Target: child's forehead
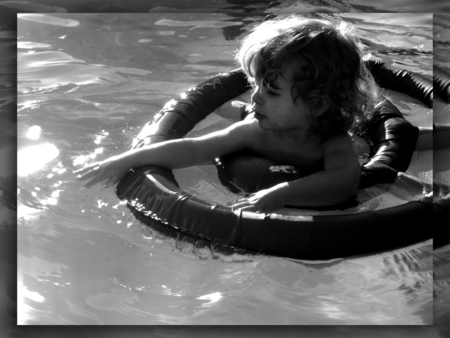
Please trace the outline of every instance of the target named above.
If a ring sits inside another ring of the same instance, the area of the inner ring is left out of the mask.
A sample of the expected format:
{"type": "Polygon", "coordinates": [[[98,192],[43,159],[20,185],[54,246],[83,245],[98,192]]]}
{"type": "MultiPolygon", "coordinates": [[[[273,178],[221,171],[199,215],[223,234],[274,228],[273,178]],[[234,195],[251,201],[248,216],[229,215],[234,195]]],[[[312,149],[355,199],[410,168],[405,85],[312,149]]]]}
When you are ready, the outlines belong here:
{"type": "Polygon", "coordinates": [[[294,82],[288,72],[279,71],[281,72],[274,73],[267,79],[265,79],[270,85],[271,86],[276,89],[282,90],[287,89],[285,90],[291,89],[294,82]]]}
{"type": "Polygon", "coordinates": [[[292,83],[294,82],[293,78],[295,73],[298,73],[299,69],[298,65],[295,64],[291,62],[285,65],[281,68],[277,74],[277,78],[281,78],[279,79],[284,82],[292,83]]]}
{"type": "Polygon", "coordinates": [[[267,62],[264,57],[259,52],[253,60],[253,67],[254,73],[262,75],[271,74],[271,76],[283,76],[285,79],[290,80],[292,79],[294,74],[298,74],[306,65],[306,63],[301,56],[297,55],[292,55],[279,60],[274,64],[271,61],[267,62]]]}

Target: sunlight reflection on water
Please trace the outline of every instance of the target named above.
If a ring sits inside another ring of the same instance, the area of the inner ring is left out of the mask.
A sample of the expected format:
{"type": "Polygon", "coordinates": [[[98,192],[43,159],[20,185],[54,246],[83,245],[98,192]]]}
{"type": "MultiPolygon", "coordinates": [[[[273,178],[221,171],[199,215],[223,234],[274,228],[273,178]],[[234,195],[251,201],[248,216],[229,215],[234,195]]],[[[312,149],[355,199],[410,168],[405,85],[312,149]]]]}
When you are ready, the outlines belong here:
{"type": "Polygon", "coordinates": [[[59,150],[53,145],[49,143],[46,143],[38,145],[30,146],[19,150],[18,155],[18,176],[27,176],[42,169],[45,165],[54,159],[59,155],[59,150]]]}

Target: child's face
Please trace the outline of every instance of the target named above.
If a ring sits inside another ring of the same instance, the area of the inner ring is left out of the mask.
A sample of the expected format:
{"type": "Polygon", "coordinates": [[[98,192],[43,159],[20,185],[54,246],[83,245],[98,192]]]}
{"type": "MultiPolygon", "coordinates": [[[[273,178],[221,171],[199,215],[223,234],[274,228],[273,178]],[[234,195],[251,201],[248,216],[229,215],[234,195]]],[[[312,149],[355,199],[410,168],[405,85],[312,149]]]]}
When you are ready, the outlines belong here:
{"type": "Polygon", "coordinates": [[[303,131],[308,131],[311,126],[309,116],[310,110],[304,101],[300,96],[294,104],[292,95],[297,93],[291,91],[292,83],[281,73],[272,84],[263,85],[261,79],[255,79],[256,84],[252,96],[252,101],[255,112],[255,116],[258,121],[261,129],[283,132],[292,132],[297,133],[303,131]]]}

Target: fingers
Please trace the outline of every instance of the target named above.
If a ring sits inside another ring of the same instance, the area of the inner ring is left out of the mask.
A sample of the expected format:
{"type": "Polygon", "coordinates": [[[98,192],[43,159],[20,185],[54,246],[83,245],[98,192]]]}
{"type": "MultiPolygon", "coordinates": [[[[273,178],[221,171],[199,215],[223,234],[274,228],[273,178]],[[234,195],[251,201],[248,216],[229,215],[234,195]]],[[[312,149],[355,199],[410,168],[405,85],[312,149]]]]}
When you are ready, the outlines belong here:
{"type": "Polygon", "coordinates": [[[262,212],[261,208],[255,202],[251,200],[246,198],[241,198],[243,199],[238,199],[236,203],[232,205],[231,206],[232,210],[237,210],[239,209],[247,211],[262,212]]]}
{"type": "Polygon", "coordinates": [[[104,182],[102,186],[107,187],[112,186],[118,182],[118,176],[116,172],[108,169],[107,163],[101,162],[97,162],[86,166],[73,172],[75,174],[77,174],[76,180],[80,181],[89,180],[88,182],[83,185],[86,188],[90,188],[97,184],[104,182]]]}
{"type": "Polygon", "coordinates": [[[90,180],[85,184],[83,185],[84,187],[89,188],[105,179],[107,177],[105,177],[101,167],[99,164],[95,163],[85,167],[76,171],[74,171],[74,173],[79,175],[75,179],[79,181],[90,180]]]}
{"type": "Polygon", "coordinates": [[[239,101],[232,101],[231,103],[232,107],[239,109],[239,114],[241,118],[242,119],[252,113],[253,111],[252,105],[248,103],[239,101]]]}
{"type": "Polygon", "coordinates": [[[103,187],[106,188],[110,187],[112,184],[113,177],[108,178],[103,184],[103,187]]]}
{"type": "Polygon", "coordinates": [[[242,199],[238,199],[231,207],[234,209],[238,209],[243,207],[246,206],[250,205],[250,201],[246,198],[240,198],[242,199]]]}
{"type": "Polygon", "coordinates": [[[118,181],[117,175],[113,175],[115,176],[112,176],[108,179],[107,180],[104,184],[103,182],[103,187],[107,188],[115,185],[118,181]]]}
{"type": "Polygon", "coordinates": [[[85,166],[84,167],[74,171],[73,173],[76,174],[82,174],[94,168],[99,166],[101,164],[97,162],[94,163],[92,163],[85,166]]]}
{"type": "Polygon", "coordinates": [[[277,208],[272,204],[268,204],[268,200],[260,197],[262,196],[258,193],[254,193],[245,198],[238,199],[235,203],[231,205],[232,211],[239,210],[248,211],[258,213],[265,213],[273,211],[277,208]]]}
{"type": "Polygon", "coordinates": [[[110,181],[112,177],[101,175],[99,172],[97,175],[93,177],[90,181],[85,184],[84,187],[89,188],[97,184],[102,182],[103,181],[107,180],[108,183],[110,181]]]}
{"type": "Polygon", "coordinates": [[[84,168],[73,173],[77,174],[77,173],[79,174],[77,178],[75,179],[80,180],[85,180],[93,177],[97,175],[101,172],[101,168],[98,166],[94,167],[89,170],[80,171],[82,170],[86,168],[84,168]]]}
{"type": "Polygon", "coordinates": [[[74,171],[73,173],[77,175],[77,178],[75,179],[82,180],[87,179],[93,176],[100,170],[101,165],[102,164],[97,162],[84,166],[84,167],[74,171]]]}
{"type": "Polygon", "coordinates": [[[248,103],[240,101],[232,101],[231,104],[232,107],[237,108],[245,108],[248,104],[248,103]]]}
{"type": "Polygon", "coordinates": [[[121,177],[121,174],[109,166],[108,167],[108,163],[98,162],[100,163],[94,163],[73,172],[78,175],[75,180],[81,181],[88,180],[88,182],[83,185],[86,188],[90,188],[97,184],[101,184],[103,182],[103,187],[109,187],[114,185],[118,182],[121,177]]]}
{"type": "Polygon", "coordinates": [[[259,207],[255,205],[251,205],[239,206],[237,207],[233,205],[231,208],[232,208],[232,211],[245,211],[257,213],[265,213],[265,211],[260,208],[259,207]]]}

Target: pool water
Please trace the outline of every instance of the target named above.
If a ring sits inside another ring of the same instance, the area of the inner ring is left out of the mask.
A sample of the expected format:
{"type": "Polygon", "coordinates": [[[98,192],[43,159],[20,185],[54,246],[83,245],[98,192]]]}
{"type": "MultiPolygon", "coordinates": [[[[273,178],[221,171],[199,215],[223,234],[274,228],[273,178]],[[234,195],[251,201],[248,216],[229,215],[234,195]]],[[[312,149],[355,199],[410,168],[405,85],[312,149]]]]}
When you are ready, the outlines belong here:
{"type": "MultiPolygon", "coordinates": [[[[279,325],[429,325],[433,323],[433,250],[431,241],[389,252],[319,263],[290,261],[284,258],[231,252],[214,258],[202,256],[186,244],[181,246],[138,222],[117,198],[113,190],[99,187],[84,189],[71,172],[83,165],[127,150],[140,128],[160,110],[164,104],[189,88],[216,74],[236,67],[233,58],[239,39],[261,15],[241,15],[193,13],[141,14],[54,14],[21,14],[18,20],[18,223],[17,321],[21,325],[88,325],[241,324],[279,325]]],[[[402,69],[410,70],[432,78],[432,14],[377,14],[351,13],[341,16],[354,24],[373,57],[402,69]]]]}
{"type": "Polygon", "coordinates": [[[434,64],[447,72],[450,72],[450,25],[449,27],[450,14],[445,15],[438,15],[434,17],[434,22],[433,26],[434,32],[433,36],[434,50],[434,64]]]}

